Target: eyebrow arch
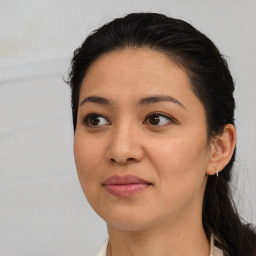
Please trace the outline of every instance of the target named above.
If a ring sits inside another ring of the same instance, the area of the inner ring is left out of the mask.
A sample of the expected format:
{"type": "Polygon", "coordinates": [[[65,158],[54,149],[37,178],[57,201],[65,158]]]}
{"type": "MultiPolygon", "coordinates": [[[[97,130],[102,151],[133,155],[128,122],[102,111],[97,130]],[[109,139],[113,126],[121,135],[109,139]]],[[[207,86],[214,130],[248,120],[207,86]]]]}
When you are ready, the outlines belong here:
{"type": "MultiPolygon", "coordinates": [[[[167,96],[157,95],[155,96],[151,96],[140,99],[136,104],[137,106],[141,106],[149,104],[157,103],[162,102],[166,102],[166,101],[174,103],[179,105],[185,109],[186,109],[184,105],[178,100],[170,96],[167,96]]],[[[88,102],[90,102],[105,105],[112,105],[112,103],[107,99],[103,97],[97,96],[91,96],[84,98],[80,104],[80,106],[88,102]]]]}
{"type": "Polygon", "coordinates": [[[90,102],[95,103],[106,105],[110,105],[110,101],[108,99],[98,96],[90,96],[85,98],[84,98],[80,104],[80,106],[86,103],[86,102],[90,102]]]}
{"type": "Polygon", "coordinates": [[[141,106],[148,104],[156,103],[166,101],[174,103],[179,105],[185,109],[186,109],[184,105],[178,100],[170,96],[163,96],[159,95],[161,96],[152,96],[144,98],[143,97],[140,101],[139,99],[138,105],[141,106]]]}

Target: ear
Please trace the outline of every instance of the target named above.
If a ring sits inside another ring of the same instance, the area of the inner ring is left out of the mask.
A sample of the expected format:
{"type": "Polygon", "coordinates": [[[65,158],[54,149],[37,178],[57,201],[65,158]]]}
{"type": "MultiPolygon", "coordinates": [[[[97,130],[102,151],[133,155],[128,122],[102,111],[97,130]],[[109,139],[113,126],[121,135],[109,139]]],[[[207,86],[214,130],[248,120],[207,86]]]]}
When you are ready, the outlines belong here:
{"type": "Polygon", "coordinates": [[[211,140],[210,145],[210,154],[209,161],[207,169],[207,174],[212,175],[216,174],[216,170],[218,170],[218,172],[222,171],[224,168],[229,162],[232,157],[235,148],[236,142],[236,132],[235,128],[232,124],[228,124],[224,126],[224,128],[222,134],[217,135],[211,140]]]}

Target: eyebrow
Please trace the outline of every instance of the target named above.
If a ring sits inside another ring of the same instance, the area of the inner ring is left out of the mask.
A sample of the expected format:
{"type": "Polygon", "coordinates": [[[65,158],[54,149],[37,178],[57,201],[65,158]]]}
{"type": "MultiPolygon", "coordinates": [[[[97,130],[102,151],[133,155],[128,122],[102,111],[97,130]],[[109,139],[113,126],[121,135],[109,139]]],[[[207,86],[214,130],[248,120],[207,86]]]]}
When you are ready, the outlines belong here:
{"type": "MultiPolygon", "coordinates": [[[[155,96],[151,96],[140,99],[136,104],[138,106],[142,106],[146,105],[151,104],[162,102],[171,102],[177,104],[185,109],[186,109],[184,105],[178,100],[170,96],[167,96],[157,95],[155,96]]],[[[89,102],[95,103],[103,105],[113,105],[113,103],[109,100],[103,97],[99,96],[91,96],[84,98],[80,104],[80,106],[81,106],[86,103],[89,102]]]]}
{"type": "Polygon", "coordinates": [[[90,96],[85,98],[84,98],[80,104],[80,106],[81,106],[86,103],[89,102],[100,104],[105,105],[110,105],[110,101],[108,99],[98,96],[90,96]]]}
{"type": "Polygon", "coordinates": [[[141,106],[154,103],[164,102],[168,101],[166,102],[171,102],[179,105],[185,109],[185,106],[178,100],[177,99],[170,96],[163,96],[159,95],[161,96],[153,96],[147,97],[140,99],[138,103],[136,103],[140,106],[141,106]]]}

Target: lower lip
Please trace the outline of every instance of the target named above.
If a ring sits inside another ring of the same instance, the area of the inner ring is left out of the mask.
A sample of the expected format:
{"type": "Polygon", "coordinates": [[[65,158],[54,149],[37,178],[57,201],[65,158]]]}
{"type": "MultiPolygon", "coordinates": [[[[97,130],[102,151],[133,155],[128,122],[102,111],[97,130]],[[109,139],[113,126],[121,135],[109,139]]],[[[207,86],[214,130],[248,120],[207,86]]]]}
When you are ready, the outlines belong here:
{"type": "Polygon", "coordinates": [[[107,185],[105,186],[107,191],[111,194],[121,197],[125,197],[133,195],[138,192],[144,190],[150,186],[149,184],[144,184],[138,183],[140,184],[129,184],[111,185],[107,185]]]}

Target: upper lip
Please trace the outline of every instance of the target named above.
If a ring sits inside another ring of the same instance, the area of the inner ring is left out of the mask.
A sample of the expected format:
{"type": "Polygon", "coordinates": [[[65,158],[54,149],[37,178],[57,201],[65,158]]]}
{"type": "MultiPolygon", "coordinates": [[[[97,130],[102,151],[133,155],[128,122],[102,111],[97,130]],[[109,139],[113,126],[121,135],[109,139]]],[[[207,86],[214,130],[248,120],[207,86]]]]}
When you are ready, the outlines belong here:
{"type": "Polygon", "coordinates": [[[106,179],[103,183],[105,185],[119,185],[136,184],[152,184],[152,183],[141,178],[133,175],[129,175],[121,176],[115,175],[106,179]]]}

